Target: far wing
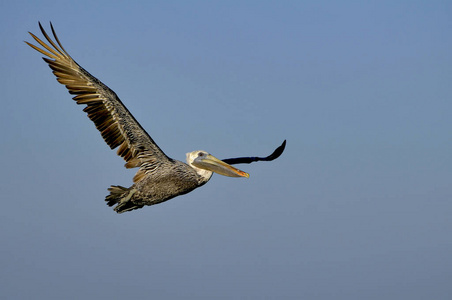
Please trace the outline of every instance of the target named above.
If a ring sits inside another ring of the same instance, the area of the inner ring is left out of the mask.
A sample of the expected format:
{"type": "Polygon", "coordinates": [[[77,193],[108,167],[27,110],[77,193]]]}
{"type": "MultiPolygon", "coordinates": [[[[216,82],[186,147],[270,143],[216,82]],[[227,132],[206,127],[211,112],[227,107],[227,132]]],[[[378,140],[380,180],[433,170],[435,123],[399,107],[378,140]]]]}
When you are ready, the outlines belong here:
{"type": "Polygon", "coordinates": [[[223,159],[223,162],[230,164],[239,164],[250,163],[260,161],[271,161],[279,157],[283,152],[285,148],[286,144],[286,140],[284,140],[284,142],[270,155],[266,157],[243,157],[237,158],[223,159]]]}
{"type": "Polygon", "coordinates": [[[75,95],[73,99],[79,104],[86,104],[84,110],[100,132],[105,141],[112,149],[118,148],[117,154],[125,159],[127,168],[142,167],[134,178],[134,182],[142,179],[145,173],[153,171],[162,164],[174,161],[166,156],[163,152],[135,119],[113,91],[75,62],[64,49],[55,33],[53,26],[50,24],[53,35],[57,44],[50,38],[39,22],[40,30],[49,44],[45,43],[33,34],[29,33],[43,48],[38,47],[27,42],[29,46],[48,57],[42,57],[52,70],[58,81],[68,89],[69,93],[75,95]]]}

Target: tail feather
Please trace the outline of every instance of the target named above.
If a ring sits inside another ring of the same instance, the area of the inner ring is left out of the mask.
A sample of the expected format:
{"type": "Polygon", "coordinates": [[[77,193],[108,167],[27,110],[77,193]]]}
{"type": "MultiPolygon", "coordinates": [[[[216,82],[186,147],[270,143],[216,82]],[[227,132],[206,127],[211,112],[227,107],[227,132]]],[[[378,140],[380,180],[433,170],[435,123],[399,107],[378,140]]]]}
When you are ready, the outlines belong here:
{"type": "Polygon", "coordinates": [[[121,187],[123,186],[111,186],[108,190],[110,191],[110,195],[106,196],[105,200],[108,206],[112,206],[117,205],[114,209],[117,213],[121,213],[132,210],[141,208],[145,205],[136,204],[131,201],[131,198],[136,191],[136,189],[121,187]]]}

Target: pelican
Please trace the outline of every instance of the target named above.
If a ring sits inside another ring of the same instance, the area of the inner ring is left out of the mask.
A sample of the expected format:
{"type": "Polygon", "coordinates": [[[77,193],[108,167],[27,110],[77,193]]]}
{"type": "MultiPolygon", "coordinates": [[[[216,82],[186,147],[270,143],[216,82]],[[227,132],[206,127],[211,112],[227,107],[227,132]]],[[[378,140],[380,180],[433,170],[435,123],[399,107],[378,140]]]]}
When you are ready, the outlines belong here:
{"type": "Polygon", "coordinates": [[[160,203],[189,192],[207,183],[212,176],[213,172],[230,177],[243,177],[248,178],[249,174],[234,167],[230,164],[247,163],[258,161],[270,161],[280,156],[284,150],[286,141],[267,157],[244,157],[221,160],[202,150],[194,151],[186,154],[186,163],[168,157],[141,126],[113,91],[75,62],[61,44],[51,22],[50,25],[55,42],[48,35],[39,22],[40,29],[49,45],[30,32],[29,33],[42,48],[26,42],[31,47],[44,55],[43,59],[53,71],[58,82],[66,86],[76,103],[86,105],[83,110],[93,122],[107,144],[113,149],[118,147],[117,154],[124,159],[126,168],[139,168],[133,179],[133,185],[129,188],[113,185],[108,189],[110,193],[105,199],[108,206],[114,206],[114,211],[121,213],[160,203]]]}

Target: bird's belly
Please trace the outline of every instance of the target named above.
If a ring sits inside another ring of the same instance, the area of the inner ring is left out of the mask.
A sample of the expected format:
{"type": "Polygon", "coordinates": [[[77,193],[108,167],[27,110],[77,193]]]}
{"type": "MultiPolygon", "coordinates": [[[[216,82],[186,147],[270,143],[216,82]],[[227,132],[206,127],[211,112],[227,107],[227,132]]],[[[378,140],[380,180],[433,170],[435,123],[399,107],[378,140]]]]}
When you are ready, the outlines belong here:
{"type": "Polygon", "coordinates": [[[168,176],[161,178],[146,178],[139,182],[134,185],[134,188],[137,189],[137,193],[134,196],[133,202],[140,204],[149,205],[156,204],[187,193],[199,186],[196,181],[192,180],[188,180],[180,179],[177,180],[173,177],[168,176]]]}

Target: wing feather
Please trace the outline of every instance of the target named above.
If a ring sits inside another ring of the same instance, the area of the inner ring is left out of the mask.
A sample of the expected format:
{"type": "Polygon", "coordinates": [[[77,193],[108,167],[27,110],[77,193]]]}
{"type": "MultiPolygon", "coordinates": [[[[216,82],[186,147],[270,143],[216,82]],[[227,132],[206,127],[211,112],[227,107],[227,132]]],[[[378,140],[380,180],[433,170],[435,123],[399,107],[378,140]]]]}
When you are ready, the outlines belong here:
{"type": "Polygon", "coordinates": [[[163,164],[173,162],[171,158],[167,157],[131,114],[113,91],[75,62],[62,46],[51,23],[52,33],[56,43],[51,39],[39,22],[40,30],[50,46],[30,32],[30,34],[42,48],[26,42],[31,47],[47,57],[42,57],[52,70],[58,81],[68,89],[69,93],[75,95],[73,99],[78,104],[87,105],[83,110],[93,122],[111,149],[118,147],[117,154],[125,159],[127,168],[142,167],[135,177],[134,181],[141,180],[147,172],[151,171],[163,164]]]}
{"type": "Polygon", "coordinates": [[[250,163],[260,161],[271,161],[279,157],[283,152],[285,148],[286,144],[286,140],[284,140],[282,144],[277,148],[275,149],[273,153],[266,157],[243,157],[235,158],[223,159],[223,162],[225,162],[232,165],[233,164],[239,164],[250,163]]]}

